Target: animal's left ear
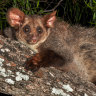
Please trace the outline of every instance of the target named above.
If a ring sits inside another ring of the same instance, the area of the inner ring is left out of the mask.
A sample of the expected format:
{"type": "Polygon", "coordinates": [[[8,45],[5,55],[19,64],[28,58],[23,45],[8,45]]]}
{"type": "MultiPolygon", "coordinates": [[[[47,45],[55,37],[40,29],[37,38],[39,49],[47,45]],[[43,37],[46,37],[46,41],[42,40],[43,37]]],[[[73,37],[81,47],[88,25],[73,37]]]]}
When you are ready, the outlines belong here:
{"type": "Polygon", "coordinates": [[[55,11],[50,14],[44,16],[43,19],[44,25],[49,28],[52,27],[54,27],[54,23],[56,20],[56,11],[55,11]]]}
{"type": "Polygon", "coordinates": [[[8,11],[6,16],[7,20],[11,27],[17,28],[24,22],[25,16],[24,12],[23,12],[17,8],[10,8],[8,11]]]}

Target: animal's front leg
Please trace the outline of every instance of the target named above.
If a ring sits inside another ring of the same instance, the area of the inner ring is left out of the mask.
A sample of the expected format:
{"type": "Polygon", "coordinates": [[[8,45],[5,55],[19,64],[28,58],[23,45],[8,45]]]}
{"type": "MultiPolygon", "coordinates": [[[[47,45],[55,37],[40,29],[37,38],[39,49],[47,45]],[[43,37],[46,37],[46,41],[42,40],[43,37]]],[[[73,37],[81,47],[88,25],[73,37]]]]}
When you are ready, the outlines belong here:
{"type": "Polygon", "coordinates": [[[41,67],[48,67],[52,66],[56,67],[60,66],[59,67],[63,65],[64,62],[63,61],[62,57],[61,57],[54,52],[50,50],[46,50],[44,51],[43,49],[43,52],[38,53],[33,56],[31,57],[33,58],[28,59],[26,63],[25,68],[28,70],[36,71],[37,70],[41,67]]]}

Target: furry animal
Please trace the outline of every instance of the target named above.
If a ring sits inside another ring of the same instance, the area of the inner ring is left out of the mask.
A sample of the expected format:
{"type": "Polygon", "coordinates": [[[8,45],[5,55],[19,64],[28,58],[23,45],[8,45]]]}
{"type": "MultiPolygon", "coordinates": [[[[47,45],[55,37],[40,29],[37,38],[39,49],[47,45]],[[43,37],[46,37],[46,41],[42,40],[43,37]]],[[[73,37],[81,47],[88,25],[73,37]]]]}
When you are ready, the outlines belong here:
{"type": "Polygon", "coordinates": [[[68,72],[70,71],[75,73],[79,75],[84,79],[90,81],[94,83],[96,83],[96,29],[94,28],[88,28],[82,27],[78,25],[74,25],[72,26],[66,22],[56,19],[56,11],[53,12],[49,14],[42,16],[35,15],[31,16],[26,15],[20,10],[16,8],[12,8],[8,10],[7,15],[7,20],[9,24],[17,30],[16,35],[16,37],[18,40],[26,45],[36,52],[36,54],[30,59],[26,62],[26,67],[27,69],[36,70],[41,67],[46,67],[53,66],[62,70],[66,72],[68,72]]]}

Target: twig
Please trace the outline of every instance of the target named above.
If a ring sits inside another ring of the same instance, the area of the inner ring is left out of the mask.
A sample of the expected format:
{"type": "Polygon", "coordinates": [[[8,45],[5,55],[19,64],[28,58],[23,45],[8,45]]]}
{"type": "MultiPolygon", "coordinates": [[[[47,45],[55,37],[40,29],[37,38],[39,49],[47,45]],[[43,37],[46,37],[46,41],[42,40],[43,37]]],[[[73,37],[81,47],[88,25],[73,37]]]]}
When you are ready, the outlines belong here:
{"type": "Polygon", "coordinates": [[[63,0],[60,0],[54,8],[49,10],[45,10],[42,12],[48,12],[56,10],[56,9],[60,4],[63,0]]]}
{"type": "Polygon", "coordinates": [[[48,4],[48,5],[46,9],[44,10],[48,9],[53,2],[55,0],[53,0],[49,3],[48,4]]]}

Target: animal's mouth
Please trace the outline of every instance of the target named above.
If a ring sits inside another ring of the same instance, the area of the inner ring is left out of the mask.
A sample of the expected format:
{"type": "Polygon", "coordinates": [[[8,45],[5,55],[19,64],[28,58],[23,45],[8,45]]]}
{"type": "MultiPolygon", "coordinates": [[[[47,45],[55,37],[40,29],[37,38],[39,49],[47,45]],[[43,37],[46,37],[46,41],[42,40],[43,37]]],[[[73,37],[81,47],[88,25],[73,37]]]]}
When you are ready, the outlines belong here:
{"type": "Polygon", "coordinates": [[[26,36],[26,40],[28,44],[36,44],[38,41],[38,37],[36,36],[26,36]]]}
{"type": "Polygon", "coordinates": [[[38,41],[38,37],[37,36],[33,36],[32,39],[32,44],[36,44],[38,41]]]}
{"type": "Polygon", "coordinates": [[[38,40],[36,39],[32,39],[32,43],[35,44],[36,44],[38,40]]]}
{"type": "Polygon", "coordinates": [[[36,44],[38,42],[38,38],[32,38],[31,40],[27,40],[27,43],[32,44],[36,44]]]}

